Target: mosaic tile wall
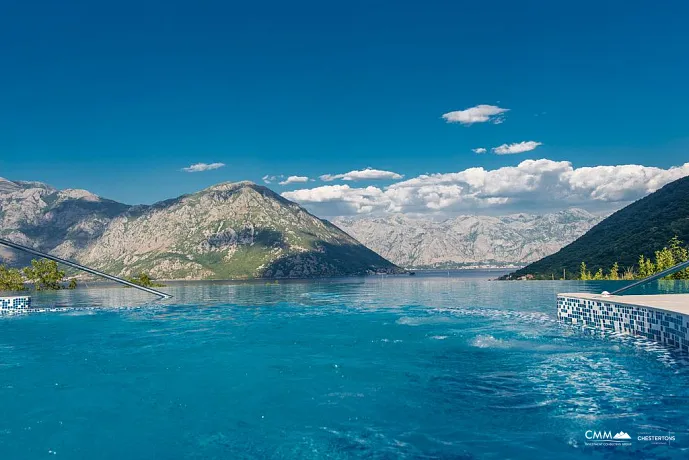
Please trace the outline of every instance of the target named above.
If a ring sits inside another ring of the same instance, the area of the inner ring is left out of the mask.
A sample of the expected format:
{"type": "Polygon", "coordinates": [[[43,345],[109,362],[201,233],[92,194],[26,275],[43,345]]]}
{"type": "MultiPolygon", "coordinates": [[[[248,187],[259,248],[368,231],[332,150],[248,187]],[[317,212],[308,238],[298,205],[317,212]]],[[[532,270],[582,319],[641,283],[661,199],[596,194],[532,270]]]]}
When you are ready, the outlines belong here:
{"type": "Polygon", "coordinates": [[[0,314],[25,312],[31,308],[31,297],[27,296],[21,296],[19,297],[0,297],[0,314]]]}
{"type": "Polygon", "coordinates": [[[689,316],[681,314],[647,307],[593,300],[582,299],[574,297],[557,296],[558,319],[564,323],[574,325],[643,336],[651,340],[673,347],[680,348],[684,351],[689,351],[689,335],[687,331],[689,320],[689,316]]]}

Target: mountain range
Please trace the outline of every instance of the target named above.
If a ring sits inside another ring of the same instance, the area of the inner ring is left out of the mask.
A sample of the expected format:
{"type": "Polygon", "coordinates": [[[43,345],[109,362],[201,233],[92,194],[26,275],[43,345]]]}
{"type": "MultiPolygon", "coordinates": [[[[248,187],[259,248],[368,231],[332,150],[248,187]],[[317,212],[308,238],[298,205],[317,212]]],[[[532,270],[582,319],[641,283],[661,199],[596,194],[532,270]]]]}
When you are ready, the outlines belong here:
{"type": "MultiPolygon", "coordinates": [[[[383,272],[396,273],[403,271],[331,224],[312,215],[298,205],[281,197],[269,189],[249,182],[222,183],[195,193],[149,205],[130,206],[102,198],[84,190],[59,190],[39,182],[11,181],[0,178],[0,236],[119,276],[130,276],[143,271],[159,279],[217,279],[284,278],[353,275],[383,272]]],[[[21,254],[3,249],[0,255],[5,261],[16,264],[27,263],[21,254]]]]}
{"type": "Polygon", "coordinates": [[[510,275],[509,278],[531,275],[538,278],[560,277],[564,269],[570,278],[577,275],[583,261],[592,272],[602,269],[606,272],[616,261],[621,268],[634,267],[638,262],[640,254],[649,259],[657,251],[668,245],[670,239],[676,236],[685,243],[689,242],[689,176],[670,183],[658,190],[614,213],[596,225],[575,241],[553,254],[523,268],[510,275]]]}
{"type": "Polygon", "coordinates": [[[562,211],[542,215],[516,214],[499,217],[464,215],[440,221],[396,215],[383,217],[335,218],[333,223],[382,256],[400,266],[411,268],[448,268],[480,266],[515,266],[527,264],[553,253],[583,234],[603,218],[581,209],[573,208],[562,211]]]}

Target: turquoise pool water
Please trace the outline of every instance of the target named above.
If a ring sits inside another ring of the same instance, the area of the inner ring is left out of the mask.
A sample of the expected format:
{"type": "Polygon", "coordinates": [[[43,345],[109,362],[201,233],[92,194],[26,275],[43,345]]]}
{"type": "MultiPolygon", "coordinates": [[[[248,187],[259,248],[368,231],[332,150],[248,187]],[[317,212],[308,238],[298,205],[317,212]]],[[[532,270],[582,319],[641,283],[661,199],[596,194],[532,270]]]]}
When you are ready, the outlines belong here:
{"type": "Polygon", "coordinates": [[[108,288],[46,293],[34,297],[35,303],[76,307],[63,313],[43,313],[0,319],[0,459],[226,459],[259,458],[273,459],[364,458],[382,459],[689,458],[689,367],[683,357],[641,339],[590,335],[557,324],[555,313],[555,293],[565,291],[603,291],[611,283],[487,281],[485,272],[446,276],[420,273],[416,276],[263,284],[188,283],[167,286],[174,299],[153,303],[150,296],[131,289],[108,288]],[[632,445],[587,446],[586,431],[628,432],[632,445]],[[640,434],[669,435],[676,440],[660,445],[638,440],[640,434]]]}

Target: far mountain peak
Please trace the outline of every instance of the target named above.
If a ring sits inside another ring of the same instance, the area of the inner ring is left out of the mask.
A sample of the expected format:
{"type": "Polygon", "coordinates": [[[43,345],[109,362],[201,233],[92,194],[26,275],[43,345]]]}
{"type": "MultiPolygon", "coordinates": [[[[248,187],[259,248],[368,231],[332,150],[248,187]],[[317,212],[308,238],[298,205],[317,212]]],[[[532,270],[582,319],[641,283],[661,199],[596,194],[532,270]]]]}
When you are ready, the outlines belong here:
{"type": "Polygon", "coordinates": [[[583,234],[602,219],[580,209],[573,208],[557,212],[540,215],[522,213],[505,216],[462,215],[442,220],[423,218],[410,219],[396,214],[380,217],[337,218],[332,221],[364,244],[398,265],[409,268],[449,268],[479,266],[514,266],[523,265],[553,253],[583,234]]]}

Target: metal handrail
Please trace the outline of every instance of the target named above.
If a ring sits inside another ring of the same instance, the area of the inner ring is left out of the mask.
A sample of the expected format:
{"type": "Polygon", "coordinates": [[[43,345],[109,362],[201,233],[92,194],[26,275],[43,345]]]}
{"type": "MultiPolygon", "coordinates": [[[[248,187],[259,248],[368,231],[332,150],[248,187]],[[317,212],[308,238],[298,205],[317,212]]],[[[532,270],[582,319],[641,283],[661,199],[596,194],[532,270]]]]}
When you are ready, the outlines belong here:
{"type": "Polygon", "coordinates": [[[87,272],[140,290],[159,296],[164,299],[167,299],[173,297],[171,295],[157,290],[142,286],[124,279],[87,267],[77,263],[41,252],[29,247],[25,246],[0,238],[0,244],[5,246],[32,254],[87,272]]]}
{"type": "Polygon", "coordinates": [[[673,274],[686,268],[689,268],[689,261],[686,261],[669,268],[658,273],[645,278],[641,280],[635,282],[622,288],[612,292],[611,295],[617,295],[623,292],[633,288],[650,282],[673,274]]]}

